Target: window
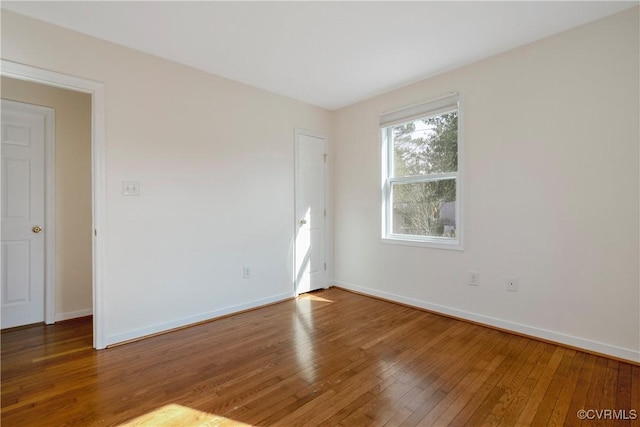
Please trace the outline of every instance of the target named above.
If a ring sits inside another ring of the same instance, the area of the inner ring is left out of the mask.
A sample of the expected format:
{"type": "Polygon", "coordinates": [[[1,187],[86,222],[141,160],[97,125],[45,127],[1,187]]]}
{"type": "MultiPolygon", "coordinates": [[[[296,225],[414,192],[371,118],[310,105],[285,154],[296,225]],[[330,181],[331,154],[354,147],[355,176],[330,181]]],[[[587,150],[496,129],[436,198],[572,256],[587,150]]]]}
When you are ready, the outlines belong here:
{"type": "Polygon", "coordinates": [[[441,248],[462,249],[461,226],[461,202],[459,109],[459,98],[457,94],[381,115],[380,123],[382,138],[382,235],[383,241],[441,248]]]}

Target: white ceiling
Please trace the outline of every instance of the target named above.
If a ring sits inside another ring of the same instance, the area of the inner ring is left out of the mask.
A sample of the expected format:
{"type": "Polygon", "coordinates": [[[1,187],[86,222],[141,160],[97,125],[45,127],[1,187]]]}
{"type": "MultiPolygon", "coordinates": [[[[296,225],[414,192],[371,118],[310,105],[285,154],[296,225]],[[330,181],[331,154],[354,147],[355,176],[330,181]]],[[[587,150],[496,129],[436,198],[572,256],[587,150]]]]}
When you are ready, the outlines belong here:
{"type": "Polygon", "coordinates": [[[82,1],[66,2],[22,2],[2,1],[3,8],[155,55],[328,109],[336,109],[407,84],[490,56],[637,5],[637,1],[502,2],[431,2],[423,1],[401,2],[214,2],[210,1],[192,2],[181,1],[103,2],[82,1]]]}

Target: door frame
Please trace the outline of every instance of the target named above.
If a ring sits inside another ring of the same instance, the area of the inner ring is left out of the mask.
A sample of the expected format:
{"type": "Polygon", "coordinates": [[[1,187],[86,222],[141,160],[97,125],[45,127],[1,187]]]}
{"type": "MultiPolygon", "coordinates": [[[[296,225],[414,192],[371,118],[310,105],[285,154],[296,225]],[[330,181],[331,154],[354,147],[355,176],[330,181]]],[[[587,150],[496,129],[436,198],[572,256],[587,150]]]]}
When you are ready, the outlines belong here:
{"type": "Polygon", "coordinates": [[[45,119],[44,140],[44,175],[45,179],[44,194],[44,251],[45,255],[44,276],[44,320],[46,324],[53,324],[55,320],[55,110],[51,108],[13,100],[1,99],[2,107],[14,111],[22,111],[40,115],[45,119]]]}
{"type": "Polygon", "coordinates": [[[105,226],[106,210],[106,180],[105,157],[105,91],[103,83],[13,62],[2,59],[0,63],[0,75],[20,80],[28,81],[75,91],[90,94],[92,102],[92,126],[91,141],[92,163],[92,216],[93,226],[92,249],[92,269],[93,273],[92,282],[93,314],[93,348],[98,349],[106,349],[104,297],[105,251],[106,230],[105,226]]]}
{"type": "MultiPolygon", "coordinates": [[[[309,130],[298,128],[294,128],[294,198],[293,213],[294,219],[293,250],[292,275],[294,287],[294,296],[296,297],[300,294],[298,291],[298,273],[296,270],[296,254],[297,234],[299,227],[297,214],[297,208],[299,185],[298,175],[300,166],[298,157],[299,153],[299,137],[303,135],[321,139],[323,140],[325,156],[324,171],[323,194],[325,214],[324,217],[323,237],[324,243],[324,252],[323,256],[326,264],[327,260],[327,248],[328,244],[327,235],[327,190],[328,186],[327,183],[328,179],[327,174],[327,140],[324,136],[309,130]]],[[[326,289],[328,282],[327,275],[328,269],[324,268],[323,287],[326,289]]]]}

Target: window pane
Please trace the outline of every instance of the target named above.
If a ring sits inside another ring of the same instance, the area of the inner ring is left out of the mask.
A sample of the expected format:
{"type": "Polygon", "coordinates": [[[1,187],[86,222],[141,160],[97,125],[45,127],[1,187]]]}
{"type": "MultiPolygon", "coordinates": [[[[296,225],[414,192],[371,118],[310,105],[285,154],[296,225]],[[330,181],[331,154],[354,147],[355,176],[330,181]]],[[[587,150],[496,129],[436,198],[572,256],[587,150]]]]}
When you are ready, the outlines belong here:
{"type": "Polygon", "coordinates": [[[456,112],[448,113],[420,119],[400,125],[391,127],[391,136],[393,143],[393,173],[395,177],[423,175],[447,172],[457,172],[458,117],[456,112]]]}
{"type": "Polygon", "coordinates": [[[415,183],[392,183],[392,214],[393,234],[456,238],[456,183],[455,179],[415,183]]]}

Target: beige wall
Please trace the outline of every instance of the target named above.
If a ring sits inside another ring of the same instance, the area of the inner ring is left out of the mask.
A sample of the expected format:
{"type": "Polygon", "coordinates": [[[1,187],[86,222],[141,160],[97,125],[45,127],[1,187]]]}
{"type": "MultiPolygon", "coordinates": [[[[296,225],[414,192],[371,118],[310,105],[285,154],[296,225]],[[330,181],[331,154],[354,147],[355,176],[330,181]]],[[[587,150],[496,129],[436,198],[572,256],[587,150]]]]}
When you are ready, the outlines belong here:
{"type": "Polygon", "coordinates": [[[104,332],[107,345],[239,310],[287,298],[293,295],[292,247],[294,236],[294,128],[303,128],[331,137],[331,112],[278,95],[3,10],[1,50],[3,59],[103,83],[105,94],[106,218],[103,239],[105,249],[103,294],[99,302],[104,308],[104,332]],[[141,196],[133,197],[122,196],[122,181],[140,181],[141,196]],[[252,266],[252,278],[242,279],[242,265],[252,266]]]}
{"type": "Polygon", "coordinates": [[[55,277],[56,289],[55,318],[58,320],[90,314],[92,310],[92,246],[91,229],[92,225],[91,208],[91,99],[90,95],[13,79],[2,77],[0,90],[1,98],[54,108],[56,121],[55,126],[56,202],[55,209],[56,227],[55,246],[55,277]]]}
{"type": "Polygon", "coordinates": [[[335,279],[346,287],[521,332],[639,361],[640,355],[639,228],[639,8],[633,9],[339,110],[335,114],[335,242],[335,279]],[[380,242],[380,140],[377,120],[381,113],[425,101],[454,90],[462,94],[464,174],[464,252],[393,245],[380,242]],[[519,277],[519,292],[505,291],[507,276],[519,277]],[[480,272],[480,287],[468,286],[470,271],[480,272]]]}

